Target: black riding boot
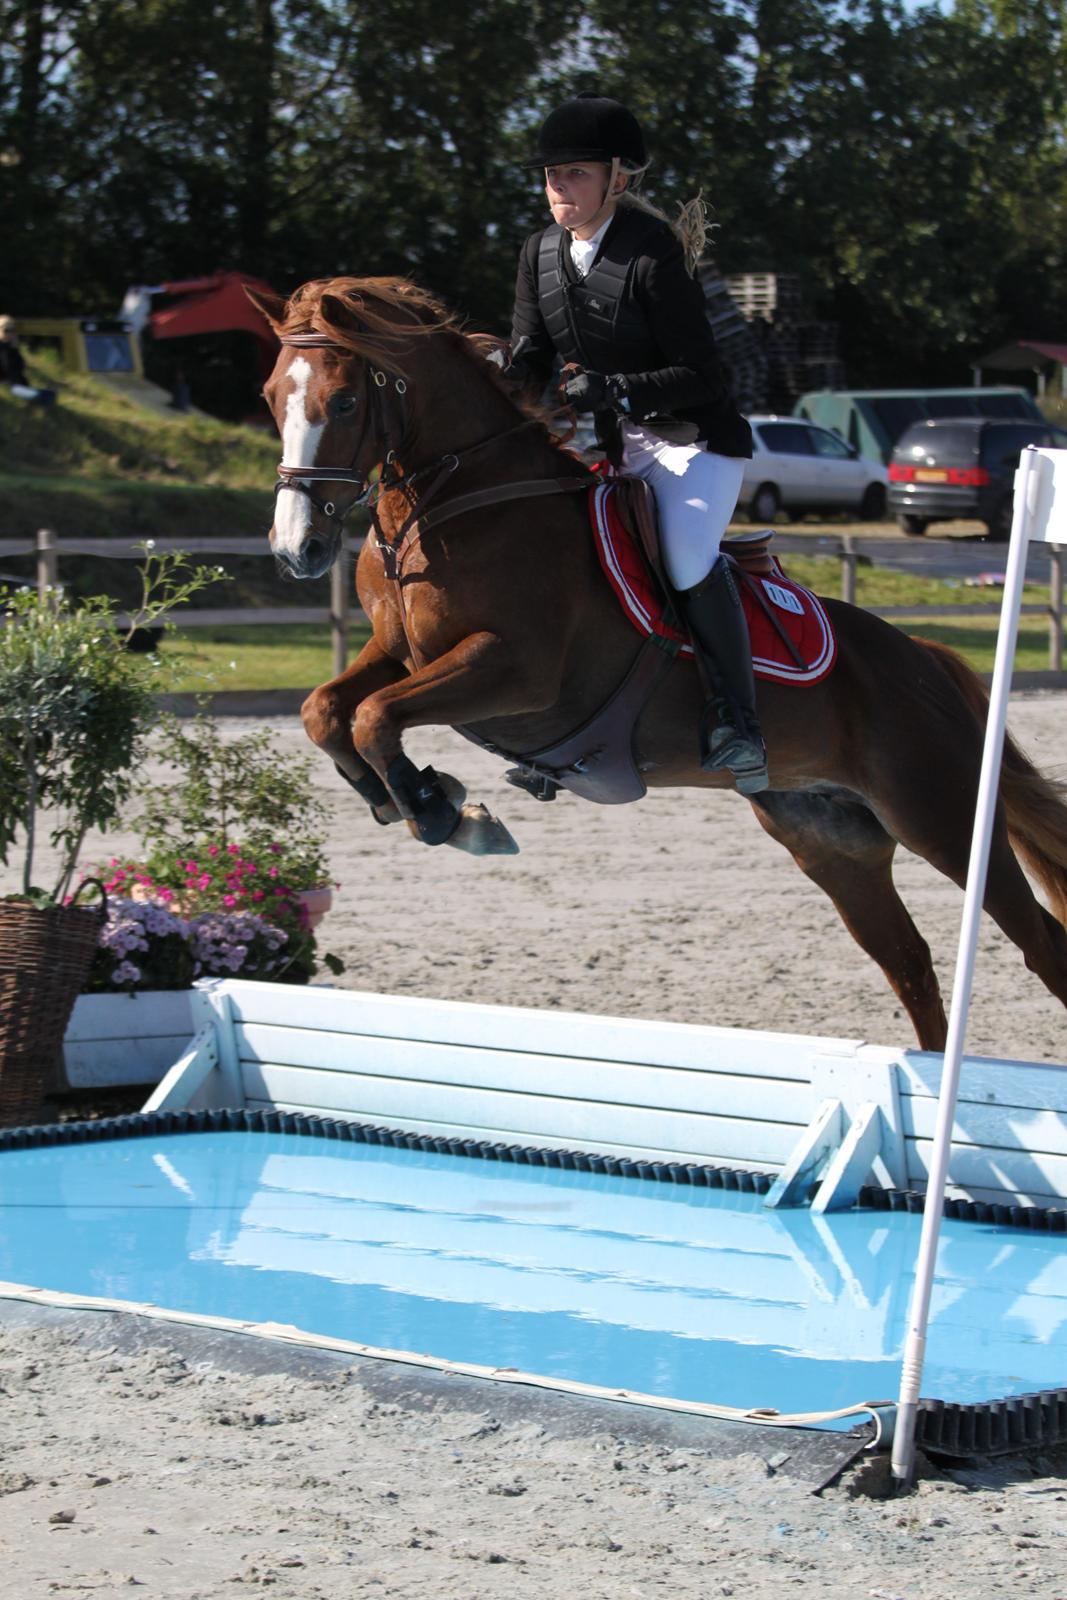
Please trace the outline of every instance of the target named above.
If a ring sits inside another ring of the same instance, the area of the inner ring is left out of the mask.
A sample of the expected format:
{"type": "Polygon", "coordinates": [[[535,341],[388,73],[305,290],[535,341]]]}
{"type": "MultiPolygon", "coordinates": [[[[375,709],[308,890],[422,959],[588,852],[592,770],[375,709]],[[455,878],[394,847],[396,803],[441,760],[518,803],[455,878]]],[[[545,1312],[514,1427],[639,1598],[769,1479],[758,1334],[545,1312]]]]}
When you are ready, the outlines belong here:
{"type": "Polygon", "coordinates": [[[706,771],[726,769],[733,773],[738,791],[746,796],[769,788],[766,752],[755,709],[755,685],[747,623],[728,559],[720,555],[708,575],[695,586],[677,593],[680,608],[710,687],[710,697],[705,706],[701,729],[701,768],[706,771]]]}

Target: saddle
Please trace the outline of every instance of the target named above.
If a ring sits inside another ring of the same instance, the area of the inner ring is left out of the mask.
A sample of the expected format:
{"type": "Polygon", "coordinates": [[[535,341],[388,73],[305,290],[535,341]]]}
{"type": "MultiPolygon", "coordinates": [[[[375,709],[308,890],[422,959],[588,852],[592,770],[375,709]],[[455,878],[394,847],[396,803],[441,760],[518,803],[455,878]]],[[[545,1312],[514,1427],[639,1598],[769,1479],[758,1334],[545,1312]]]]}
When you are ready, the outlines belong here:
{"type": "MultiPolygon", "coordinates": [[[[619,475],[610,480],[614,488],[614,511],[633,544],[643,557],[659,593],[665,614],[676,620],[672,589],[667,579],[662,554],[658,514],[654,495],[647,481],[637,476],[619,475]]],[[[772,529],[750,531],[731,537],[722,548],[744,575],[773,576],[779,569],[768,551],[775,534],[772,529]]]]}

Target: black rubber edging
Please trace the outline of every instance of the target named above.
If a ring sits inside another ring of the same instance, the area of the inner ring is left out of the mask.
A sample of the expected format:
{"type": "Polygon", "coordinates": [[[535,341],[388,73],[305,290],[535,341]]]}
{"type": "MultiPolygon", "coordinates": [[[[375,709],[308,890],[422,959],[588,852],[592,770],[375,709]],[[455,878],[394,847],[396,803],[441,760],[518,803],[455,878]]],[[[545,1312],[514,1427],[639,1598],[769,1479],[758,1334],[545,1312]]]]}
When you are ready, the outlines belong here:
{"type": "MultiPolygon", "coordinates": [[[[970,1404],[961,1404],[921,1398],[916,1421],[916,1444],[930,1455],[965,1459],[1031,1451],[1067,1444],[1067,1387],[970,1404]]],[[[946,1196],[943,1215],[956,1220],[1040,1232],[1067,1233],[1067,1209],[1032,1207],[946,1196]]],[[[922,1192],[863,1186],[856,1201],[858,1209],[922,1214],[927,1197],[922,1192]]]]}
{"type": "Polygon", "coordinates": [[[91,1121],[0,1128],[0,1150],[33,1148],[171,1133],[231,1131],[279,1132],[409,1150],[709,1188],[745,1193],[766,1194],[775,1179],[769,1173],[694,1163],[637,1160],[592,1152],[513,1145],[453,1136],[422,1134],[300,1112],[238,1109],[145,1111],[91,1121]]]}
{"type": "MultiPolygon", "coordinates": [[[[1016,1227],[1039,1232],[1067,1232],[1067,1209],[1033,1207],[1004,1203],[945,1197],[943,1215],[950,1219],[1009,1227],[1016,1227]]],[[[925,1208],[926,1195],[921,1192],[865,1185],[860,1190],[856,1203],[856,1208],[921,1214],[925,1208]]]]}
{"type": "Polygon", "coordinates": [[[959,1404],[927,1399],[920,1399],[916,1421],[915,1443],[928,1454],[960,1459],[977,1458],[1047,1449],[1067,1444],[1067,1387],[972,1404],[959,1404]]]}

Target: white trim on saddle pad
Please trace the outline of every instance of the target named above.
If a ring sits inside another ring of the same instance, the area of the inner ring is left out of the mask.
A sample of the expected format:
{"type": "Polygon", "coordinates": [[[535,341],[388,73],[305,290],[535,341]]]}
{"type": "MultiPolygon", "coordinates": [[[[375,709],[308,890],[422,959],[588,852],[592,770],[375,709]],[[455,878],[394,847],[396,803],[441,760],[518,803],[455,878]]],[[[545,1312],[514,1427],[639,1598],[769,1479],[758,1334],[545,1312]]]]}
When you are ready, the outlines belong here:
{"type": "MultiPolygon", "coordinates": [[[[753,654],[753,668],[760,677],[798,684],[813,683],[825,677],[832,667],[836,653],[836,639],[828,617],[819,599],[808,590],[790,580],[787,588],[771,579],[759,578],[769,602],[782,611],[800,615],[797,592],[805,596],[810,613],[819,630],[819,648],[816,656],[803,667],[753,654]]],[[[592,492],[593,524],[601,561],[624,610],[641,632],[666,637],[644,598],[632,585],[619,559],[610,510],[610,498],[616,486],[606,483],[597,486],[592,492]]],[[[681,643],[678,654],[693,659],[694,651],[690,643],[681,643]]],[[[772,556],[776,570],[785,577],[772,556]]]]}

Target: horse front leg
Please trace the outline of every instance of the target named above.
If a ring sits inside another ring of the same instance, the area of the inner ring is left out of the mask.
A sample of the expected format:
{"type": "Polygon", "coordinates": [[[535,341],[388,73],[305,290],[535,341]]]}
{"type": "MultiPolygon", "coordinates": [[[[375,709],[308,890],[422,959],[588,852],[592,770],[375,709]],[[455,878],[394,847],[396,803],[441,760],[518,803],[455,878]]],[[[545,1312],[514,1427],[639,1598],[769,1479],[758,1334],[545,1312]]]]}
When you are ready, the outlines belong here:
{"type": "Polygon", "coordinates": [[[366,697],[357,709],[354,726],[356,750],[381,778],[416,838],[430,845],[447,843],[475,854],[517,854],[518,847],[508,830],[481,805],[457,805],[447,791],[448,778],[428,767],[420,771],[402,749],[403,732],[415,726],[464,724],[538,708],[554,697],[536,694],[528,676],[515,667],[511,652],[498,636],[485,632],[469,636],[451,650],[405,678],[366,697]]]}
{"type": "Polygon", "coordinates": [[[336,769],[366,803],[375,819],[382,824],[401,821],[401,814],[380,776],[356,751],[353,733],[353,719],[360,704],[368,696],[405,678],[407,670],[372,637],[342,674],[313,690],[300,708],[303,726],[310,739],[331,758],[336,769]]]}

